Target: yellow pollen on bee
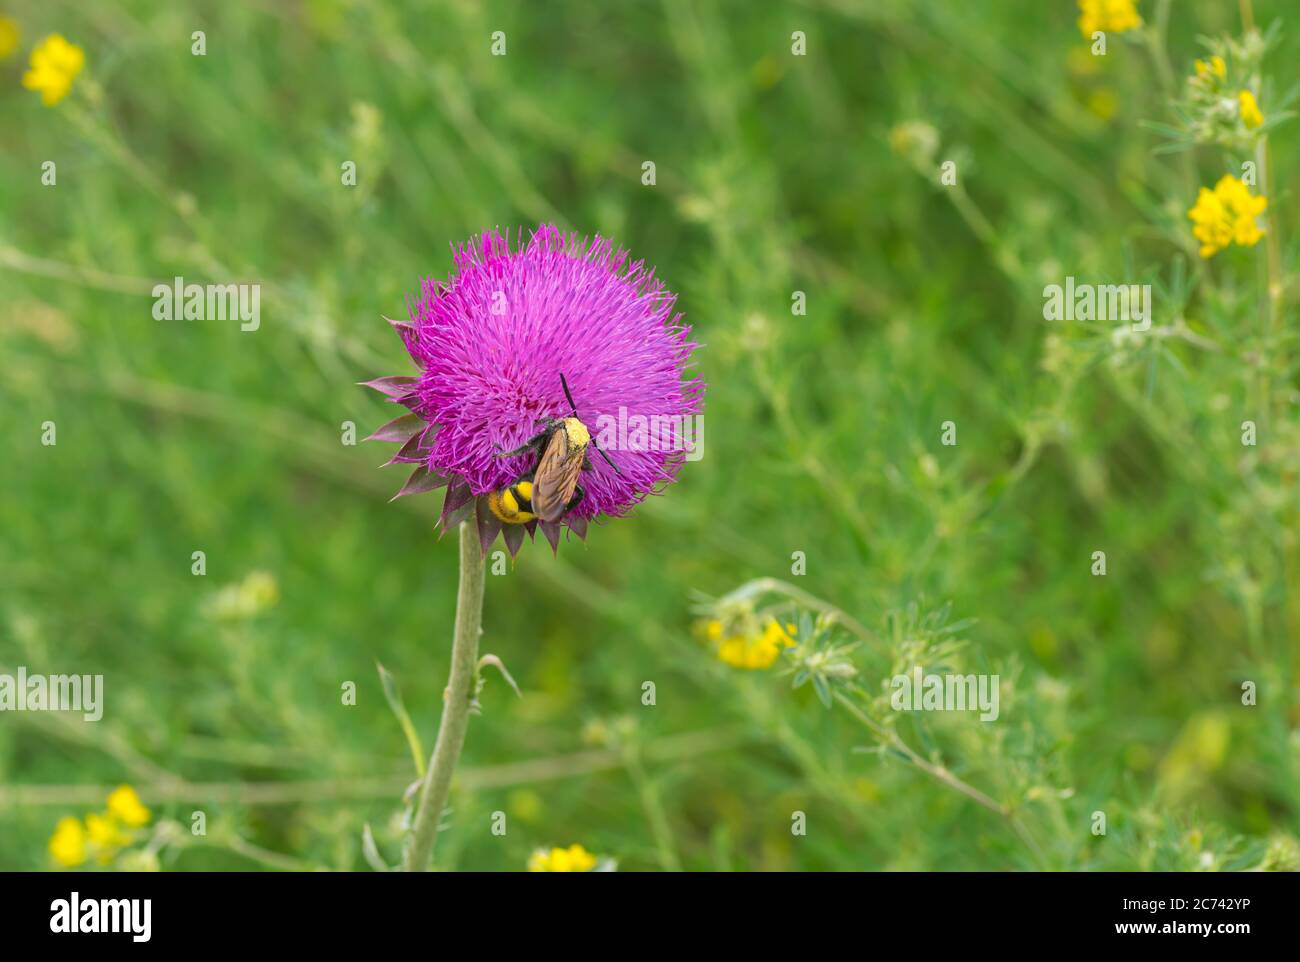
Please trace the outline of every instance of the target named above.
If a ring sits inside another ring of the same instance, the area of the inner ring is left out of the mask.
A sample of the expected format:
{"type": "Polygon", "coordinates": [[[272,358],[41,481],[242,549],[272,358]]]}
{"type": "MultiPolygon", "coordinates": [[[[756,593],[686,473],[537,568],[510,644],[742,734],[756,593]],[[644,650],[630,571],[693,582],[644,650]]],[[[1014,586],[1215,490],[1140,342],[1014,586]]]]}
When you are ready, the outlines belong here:
{"type": "Polygon", "coordinates": [[[590,443],[590,435],[589,431],[583,422],[577,418],[569,417],[564,419],[563,426],[570,449],[583,449],[590,443]]]}

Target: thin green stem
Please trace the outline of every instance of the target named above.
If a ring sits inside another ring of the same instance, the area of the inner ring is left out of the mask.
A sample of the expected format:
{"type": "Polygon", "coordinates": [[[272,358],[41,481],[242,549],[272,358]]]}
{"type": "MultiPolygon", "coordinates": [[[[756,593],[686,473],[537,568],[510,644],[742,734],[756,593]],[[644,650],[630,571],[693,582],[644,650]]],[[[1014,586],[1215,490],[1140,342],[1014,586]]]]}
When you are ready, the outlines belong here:
{"type": "Polygon", "coordinates": [[[625,765],[637,791],[655,840],[659,862],[662,870],[673,872],[681,871],[682,867],[671,827],[656,785],[651,780],[642,762],[640,745],[629,745],[625,750],[625,765]]]}
{"type": "Polygon", "coordinates": [[[861,640],[875,645],[880,640],[858,621],[836,606],[806,591],[780,579],[765,577],[748,582],[719,600],[719,604],[738,601],[768,593],[780,594],[813,610],[820,612],[855,635],[861,640]]]}
{"type": "Polygon", "coordinates": [[[928,775],[1005,819],[1011,829],[1041,863],[1044,859],[1044,854],[1040,846],[1011,808],[998,802],[983,792],[961,779],[944,766],[931,762],[918,753],[894,732],[886,729],[873,719],[840,690],[834,696],[836,701],[874,734],[881,744],[902,754],[914,765],[928,775]]]}
{"type": "Polygon", "coordinates": [[[460,525],[460,570],[456,617],[448,685],[444,693],[444,707],[436,742],[422,786],[417,811],[402,866],[403,871],[425,871],[430,867],[440,819],[448,797],[452,778],[462,750],[474,694],[484,589],[484,561],[478,533],[468,521],[460,525]]]}
{"type": "MultiPolygon", "coordinates": [[[[1155,21],[1144,32],[1163,94],[1172,102],[1178,95],[1177,84],[1167,48],[1167,33],[1170,10],[1169,0],[1160,0],[1156,8],[1155,21]]],[[[1183,181],[1183,192],[1185,197],[1193,197],[1196,184],[1196,175],[1190,150],[1180,154],[1179,162],[1180,174],[1183,181]]]]}
{"type": "Polygon", "coordinates": [[[302,860],[267,849],[250,842],[235,833],[228,837],[216,841],[215,844],[228,850],[274,870],[292,872],[325,871],[324,868],[302,860]]]}
{"type": "Polygon", "coordinates": [[[1261,313],[1264,320],[1262,338],[1263,349],[1269,353],[1259,368],[1261,407],[1259,414],[1266,424],[1271,423],[1272,393],[1272,374],[1274,370],[1285,369],[1273,352],[1280,349],[1283,286],[1277,205],[1272,188],[1271,153],[1269,149],[1269,137],[1260,137],[1256,147],[1256,163],[1260,188],[1269,201],[1266,219],[1264,268],[1265,276],[1265,297],[1261,304],[1261,313]]]}

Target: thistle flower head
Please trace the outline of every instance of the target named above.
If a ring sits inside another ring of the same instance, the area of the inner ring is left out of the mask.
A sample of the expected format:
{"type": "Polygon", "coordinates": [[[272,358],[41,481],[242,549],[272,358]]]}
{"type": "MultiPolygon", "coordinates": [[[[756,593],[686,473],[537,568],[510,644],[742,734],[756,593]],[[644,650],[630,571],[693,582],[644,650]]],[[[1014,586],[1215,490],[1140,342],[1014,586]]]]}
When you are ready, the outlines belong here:
{"type": "Polygon", "coordinates": [[[502,529],[511,554],[540,525],[554,548],[562,524],[583,537],[588,519],[620,515],[673,479],[685,457],[679,428],[701,411],[704,384],[684,374],[695,345],[674,309],[676,299],[647,266],[599,235],[587,240],[541,224],[527,240],[490,230],[454,250],[454,271],[446,280],[427,279],[409,306],[409,320],[394,323],[420,374],[367,382],[412,412],[382,427],[373,437],[404,444],[392,460],[418,466],[399,495],[448,486],[441,522],[446,529],[472,515],[476,519],[485,551],[502,529]],[[549,425],[574,414],[565,391],[566,383],[581,424],[572,426],[577,439],[585,433],[613,464],[591,449],[578,480],[584,495],[560,520],[547,522],[529,516],[520,524],[505,523],[489,508],[488,495],[508,488],[538,468],[539,449],[503,458],[536,437],[549,425]],[[629,443],[620,426],[645,424],[638,438],[629,443]]]}

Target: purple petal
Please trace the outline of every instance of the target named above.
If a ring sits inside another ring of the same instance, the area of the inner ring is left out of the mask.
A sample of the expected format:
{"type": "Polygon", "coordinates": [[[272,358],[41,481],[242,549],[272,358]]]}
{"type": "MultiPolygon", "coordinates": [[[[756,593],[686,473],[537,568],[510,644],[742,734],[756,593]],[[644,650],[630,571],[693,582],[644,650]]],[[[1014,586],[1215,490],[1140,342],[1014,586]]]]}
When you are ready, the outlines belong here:
{"type": "Polygon", "coordinates": [[[390,501],[394,501],[401,497],[432,491],[448,483],[448,479],[432,473],[426,467],[422,466],[415,469],[402,488],[390,501]]]}
{"type": "Polygon", "coordinates": [[[466,505],[470,503],[472,496],[469,486],[463,478],[457,476],[452,479],[447,490],[440,519],[440,523],[444,531],[449,530],[454,524],[464,519],[464,514],[460,515],[458,520],[453,523],[452,518],[466,505]]]}
{"type": "Polygon", "coordinates": [[[427,426],[425,421],[416,415],[412,414],[405,414],[386,423],[364,440],[369,441],[373,440],[389,442],[398,442],[405,443],[413,436],[417,435],[427,426]]]}
{"type": "Polygon", "coordinates": [[[418,379],[412,376],[391,376],[374,379],[366,382],[358,382],[359,385],[368,387],[394,399],[413,396],[412,389],[418,379]]]}
{"type": "Polygon", "coordinates": [[[475,508],[475,499],[467,502],[454,509],[442,519],[443,532],[448,531],[459,526],[463,522],[470,518],[475,508]]]}
{"type": "Polygon", "coordinates": [[[524,529],[522,525],[515,524],[503,525],[503,535],[507,548],[512,559],[516,557],[519,549],[523,542],[524,536],[524,529]]]}
{"type": "Polygon", "coordinates": [[[501,529],[502,523],[491,511],[488,507],[486,498],[481,497],[476,499],[477,505],[476,512],[482,551],[485,556],[491,545],[495,540],[501,529]]]}
{"type": "Polygon", "coordinates": [[[422,434],[418,433],[413,436],[382,466],[386,466],[396,463],[424,463],[427,459],[419,455],[421,444],[422,434]]]}

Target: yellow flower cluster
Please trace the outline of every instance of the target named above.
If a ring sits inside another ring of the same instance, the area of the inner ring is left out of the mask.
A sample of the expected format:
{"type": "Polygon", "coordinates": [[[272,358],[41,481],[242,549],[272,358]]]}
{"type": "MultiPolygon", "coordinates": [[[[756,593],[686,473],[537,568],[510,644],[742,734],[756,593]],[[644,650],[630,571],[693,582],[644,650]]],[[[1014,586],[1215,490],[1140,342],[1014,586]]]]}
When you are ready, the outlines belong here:
{"type": "Polygon", "coordinates": [[[1213,77],[1222,80],[1226,78],[1226,63],[1220,55],[1214,55],[1207,61],[1196,59],[1195,64],[1196,75],[1204,80],[1213,77]]]}
{"type": "Polygon", "coordinates": [[[598,863],[597,857],[587,851],[582,845],[575,843],[566,848],[539,849],[533,852],[528,861],[527,871],[532,872],[588,872],[595,868],[598,863]]]}
{"type": "Polygon", "coordinates": [[[30,68],[23,76],[22,81],[24,87],[41,93],[43,103],[47,106],[53,106],[60,102],[69,92],[75,79],[84,66],[85,56],[82,48],[69,42],[60,34],[52,34],[44,39],[31,53],[30,68]]]}
{"type": "Polygon", "coordinates": [[[1238,95],[1240,117],[1248,129],[1256,129],[1264,124],[1264,117],[1256,99],[1251,91],[1243,88],[1238,95]]]}
{"type": "Polygon", "coordinates": [[[80,819],[69,816],[60,819],[48,844],[48,850],[53,859],[59,864],[66,867],[77,867],[86,861],[86,831],[80,819]]]}
{"type": "Polygon", "coordinates": [[[768,668],[775,662],[782,649],[795,646],[796,625],[789,624],[784,627],[773,618],[768,618],[760,633],[742,630],[729,632],[719,619],[711,619],[704,624],[705,636],[715,645],[718,659],[734,667],[751,670],[768,668]]]}
{"type": "Polygon", "coordinates": [[[1136,8],[1136,0],[1078,0],[1080,14],[1078,25],[1084,37],[1090,39],[1095,32],[1122,32],[1142,27],[1143,21],[1136,8]]]}
{"type": "Polygon", "coordinates": [[[1255,220],[1267,209],[1267,199],[1262,196],[1251,195],[1244,181],[1230,175],[1224,175],[1212,189],[1201,187],[1196,203],[1188,212],[1189,219],[1193,221],[1193,236],[1201,242],[1200,255],[1206,259],[1233,243],[1243,246],[1254,246],[1264,233],[1255,220]]]}
{"type": "Polygon", "coordinates": [[[74,868],[84,864],[92,855],[101,866],[110,863],[120,850],[132,841],[132,837],[125,829],[142,827],[150,821],[151,813],[141,802],[135,791],[129,785],[121,785],[108,795],[105,812],[88,814],[83,821],[70,816],[60,819],[48,843],[48,851],[55,862],[63,867],[74,868]]]}

